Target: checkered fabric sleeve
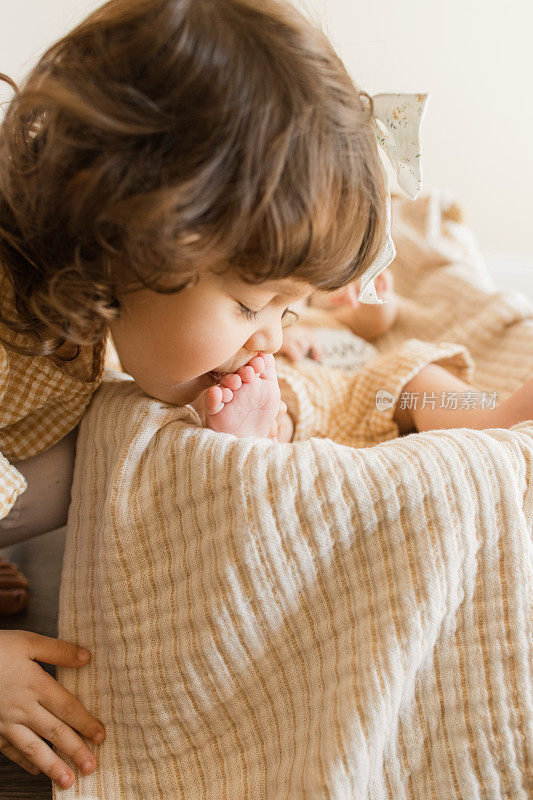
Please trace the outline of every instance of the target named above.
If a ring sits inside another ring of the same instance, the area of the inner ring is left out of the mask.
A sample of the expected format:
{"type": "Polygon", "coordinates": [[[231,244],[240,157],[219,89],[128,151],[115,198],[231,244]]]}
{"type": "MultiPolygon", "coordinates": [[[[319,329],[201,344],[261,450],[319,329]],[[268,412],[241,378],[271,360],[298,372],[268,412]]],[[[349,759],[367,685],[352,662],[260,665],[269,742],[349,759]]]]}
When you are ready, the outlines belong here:
{"type": "MultiPolygon", "coordinates": [[[[0,343],[0,519],[7,516],[19,495],[27,489],[25,479],[8,460],[26,459],[45,451],[67,435],[78,424],[103,377],[108,339],[104,338],[98,344],[81,346],[79,356],[73,361],[56,362],[51,356],[28,356],[19,353],[7,346],[13,344],[26,347],[35,343],[27,334],[16,333],[0,323],[0,334],[7,344],[0,343]]],[[[6,319],[16,319],[13,287],[0,265],[0,310],[6,319]]]]}
{"type": "Polygon", "coordinates": [[[2,454],[0,454],[0,519],[6,517],[20,494],[26,490],[27,486],[24,476],[16,470],[2,454]]]}
{"type": "Polygon", "coordinates": [[[476,364],[465,346],[446,342],[432,343],[413,338],[405,341],[392,351],[381,354],[366,364],[361,370],[351,374],[346,371],[319,366],[308,359],[291,364],[285,356],[276,356],[276,367],[282,396],[295,423],[293,442],[314,437],[328,438],[338,443],[354,447],[366,447],[398,437],[400,433],[393,416],[403,387],[429,363],[435,363],[467,382],[471,381],[476,364]]]}

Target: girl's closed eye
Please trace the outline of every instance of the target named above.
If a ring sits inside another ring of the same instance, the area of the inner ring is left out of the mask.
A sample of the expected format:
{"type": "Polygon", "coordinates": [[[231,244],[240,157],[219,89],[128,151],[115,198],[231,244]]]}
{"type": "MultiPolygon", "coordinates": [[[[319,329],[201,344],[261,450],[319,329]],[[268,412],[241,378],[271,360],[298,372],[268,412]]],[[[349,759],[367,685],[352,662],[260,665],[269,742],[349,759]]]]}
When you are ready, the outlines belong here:
{"type": "MultiPolygon", "coordinates": [[[[243,304],[238,301],[239,308],[242,314],[250,321],[255,321],[259,315],[260,311],[255,311],[250,309],[243,304]]],[[[294,324],[298,319],[298,315],[288,307],[282,312],[282,319],[285,320],[287,325],[294,324]]]]}
{"type": "Polygon", "coordinates": [[[238,305],[241,312],[247,319],[251,321],[255,321],[258,317],[259,311],[254,311],[250,309],[241,303],[239,301],[238,305]]]}

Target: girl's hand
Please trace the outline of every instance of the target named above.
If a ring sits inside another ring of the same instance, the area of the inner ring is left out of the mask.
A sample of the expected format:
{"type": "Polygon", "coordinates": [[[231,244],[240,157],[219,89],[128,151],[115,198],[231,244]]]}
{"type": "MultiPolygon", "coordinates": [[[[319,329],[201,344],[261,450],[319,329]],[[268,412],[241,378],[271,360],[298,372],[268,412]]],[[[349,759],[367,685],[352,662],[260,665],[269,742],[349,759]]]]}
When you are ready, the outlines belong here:
{"type": "Polygon", "coordinates": [[[0,752],[32,774],[44,773],[62,788],[70,787],[74,781],[74,774],[62,759],[43,741],[43,736],[73,760],[84,773],[88,774],[95,769],[96,761],[90,749],[76,732],[99,744],[105,736],[104,726],[84,708],[77,698],[64,688],[39,666],[36,661],[68,667],[81,667],[89,661],[90,654],[71,643],[25,631],[0,630],[0,752]]]}
{"type": "Polygon", "coordinates": [[[297,326],[285,328],[283,332],[283,344],[277,354],[284,354],[292,361],[297,361],[303,358],[309,354],[311,358],[319,361],[323,358],[323,353],[317,341],[312,328],[302,325],[295,325],[297,326]]]}

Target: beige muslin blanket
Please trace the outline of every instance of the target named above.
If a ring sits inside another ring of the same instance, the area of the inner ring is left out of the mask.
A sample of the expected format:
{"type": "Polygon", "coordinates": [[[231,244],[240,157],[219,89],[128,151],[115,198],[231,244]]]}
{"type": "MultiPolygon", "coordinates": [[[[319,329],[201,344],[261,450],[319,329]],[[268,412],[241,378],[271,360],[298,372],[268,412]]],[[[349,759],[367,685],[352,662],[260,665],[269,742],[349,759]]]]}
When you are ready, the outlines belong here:
{"type": "Polygon", "coordinates": [[[280,382],[298,418],[295,443],[235,438],[200,428],[196,412],[151,400],[122,374],[111,371],[93,399],[80,428],[61,589],[59,635],[91,648],[92,663],[78,670],[59,669],[59,680],[105,723],[108,737],[97,750],[98,769],[54,797],[108,800],[297,800],[304,799],[479,800],[526,799],[533,794],[532,614],[533,420],[506,430],[440,430],[398,438],[392,408],[377,410],[374,394],[382,389],[395,395],[426,362],[435,361],[502,400],[533,372],[533,304],[518,292],[498,292],[488,276],[470,230],[436,192],[413,201],[393,198],[393,234],[399,254],[392,266],[402,306],[395,328],[376,343],[380,355],[354,375],[308,363],[295,367],[279,359],[280,382]]]}

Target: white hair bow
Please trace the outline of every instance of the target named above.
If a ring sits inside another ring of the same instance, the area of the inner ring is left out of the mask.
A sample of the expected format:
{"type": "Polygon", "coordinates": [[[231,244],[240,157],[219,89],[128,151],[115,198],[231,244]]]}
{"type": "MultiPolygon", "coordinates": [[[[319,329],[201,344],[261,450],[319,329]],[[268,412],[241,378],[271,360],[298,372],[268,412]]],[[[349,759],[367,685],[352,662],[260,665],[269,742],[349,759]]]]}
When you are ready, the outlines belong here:
{"type": "MultiPolygon", "coordinates": [[[[392,93],[373,95],[374,112],[373,121],[377,142],[386,154],[396,173],[400,187],[414,200],[420,193],[422,181],[420,157],[420,129],[429,93],[417,94],[392,93]]],[[[387,195],[387,216],[385,241],[375,261],[362,277],[358,300],[363,303],[378,304],[387,302],[377,297],[374,280],[395,258],[396,252],[391,233],[391,202],[388,173],[381,164],[387,195]]]]}

